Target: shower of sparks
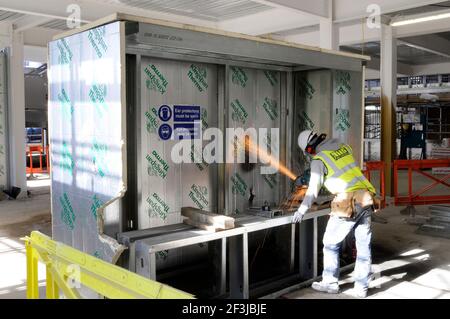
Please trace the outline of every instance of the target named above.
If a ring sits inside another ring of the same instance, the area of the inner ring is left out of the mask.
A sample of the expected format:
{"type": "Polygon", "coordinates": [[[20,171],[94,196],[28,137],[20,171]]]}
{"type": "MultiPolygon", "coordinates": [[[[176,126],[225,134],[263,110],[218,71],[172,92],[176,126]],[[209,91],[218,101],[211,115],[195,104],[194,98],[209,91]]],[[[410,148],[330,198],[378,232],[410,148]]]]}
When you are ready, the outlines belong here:
{"type": "MultiPolygon", "coordinates": [[[[252,153],[257,155],[261,160],[273,167],[277,169],[278,171],[292,180],[296,180],[297,176],[290,170],[271,155],[250,140],[247,136],[245,139],[245,150],[252,153]]],[[[307,189],[307,187],[303,186],[297,186],[294,192],[285,200],[283,202],[280,206],[280,208],[289,211],[293,211],[297,209],[303,199],[307,189]]]]}
{"type": "Polygon", "coordinates": [[[245,141],[246,151],[248,148],[249,152],[251,152],[257,155],[263,162],[267,163],[271,166],[278,170],[278,171],[292,180],[294,180],[298,177],[295,174],[271,155],[250,140],[250,138],[246,138],[245,141]]]}

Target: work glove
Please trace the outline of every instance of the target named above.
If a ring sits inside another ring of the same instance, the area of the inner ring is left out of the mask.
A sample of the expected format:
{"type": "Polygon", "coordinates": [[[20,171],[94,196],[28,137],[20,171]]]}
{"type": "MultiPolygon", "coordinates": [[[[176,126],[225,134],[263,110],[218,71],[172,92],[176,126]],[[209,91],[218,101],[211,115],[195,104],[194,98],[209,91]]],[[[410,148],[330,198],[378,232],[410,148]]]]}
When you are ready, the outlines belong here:
{"type": "Polygon", "coordinates": [[[302,213],[298,211],[294,214],[292,221],[292,223],[301,223],[304,217],[304,213],[302,213]]]}

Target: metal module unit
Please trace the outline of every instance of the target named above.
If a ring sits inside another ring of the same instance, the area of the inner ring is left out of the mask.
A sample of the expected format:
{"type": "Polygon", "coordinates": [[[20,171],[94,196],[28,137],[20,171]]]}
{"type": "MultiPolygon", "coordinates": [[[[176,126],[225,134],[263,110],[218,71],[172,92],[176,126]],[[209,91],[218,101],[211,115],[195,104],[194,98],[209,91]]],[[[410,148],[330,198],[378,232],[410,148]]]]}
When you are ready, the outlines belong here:
{"type": "Polygon", "coordinates": [[[297,134],[304,129],[315,129],[351,144],[357,159],[361,159],[362,139],[362,105],[364,56],[326,50],[295,44],[121,14],[117,14],[56,38],[50,45],[49,82],[49,116],[52,168],[52,205],[54,238],[110,262],[120,261],[124,266],[160,280],[172,280],[169,274],[184,273],[194,264],[203,273],[213,273],[215,291],[221,294],[246,298],[263,294],[268,290],[315,277],[320,269],[318,240],[323,232],[327,211],[317,211],[299,227],[291,224],[285,210],[276,208],[289,196],[296,176],[303,174],[309,165],[297,146],[297,134]],[[211,233],[181,224],[183,206],[249,220],[232,229],[211,233]],[[187,236],[189,245],[172,244],[176,236],[187,236]],[[151,253],[149,258],[140,258],[145,250],[151,253]],[[255,163],[251,161],[254,155],[259,160],[255,163]]]}

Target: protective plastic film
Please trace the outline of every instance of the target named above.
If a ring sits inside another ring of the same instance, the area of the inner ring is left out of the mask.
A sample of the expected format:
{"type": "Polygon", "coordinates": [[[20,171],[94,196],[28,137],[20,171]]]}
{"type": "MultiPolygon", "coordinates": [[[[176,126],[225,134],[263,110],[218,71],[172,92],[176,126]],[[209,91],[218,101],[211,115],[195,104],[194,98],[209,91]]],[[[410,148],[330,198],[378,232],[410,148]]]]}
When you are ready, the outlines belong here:
{"type": "MultiPolygon", "coordinates": [[[[141,116],[139,173],[142,181],[138,220],[139,229],[168,225],[182,222],[181,207],[193,207],[217,213],[217,163],[209,163],[203,159],[203,147],[210,141],[203,139],[203,133],[209,128],[217,128],[218,124],[217,69],[215,65],[167,60],[143,57],[141,61],[141,116]],[[190,145],[184,151],[174,152],[182,140],[190,145]],[[181,154],[185,156],[180,163],[175,157],[181,154]]],[[[205,244],[180,250],[171,250],[158,253],[157,258],[158,265],[166,267],[185,261],[187,257],[192,258],[202,250],[206,250],[205,244]]]]}
{"type": "MultiPolygon", "coordinates": [[[[126,181],[124,160],[125,122],[123,96],[123,52],[120,32],[121,24],[116,22],[54,41],[49,44],[49,130],[52,173],[51,177],[53,238],[110,262],[115,262],[123,248],[113,239],[103,233],[103,211],[109,204],[123,195],[126,181]]],[[[120,212],[117,207],[112,214],[116,215],[118,221],[120,212]]]]}
{"type": "Polygon", "coordinates": [[[233,150],[234,163],[230,172],[230,178],[228,191],[230,200],[229,205],[230,213],[244,213],[249,206],[261,206],[265,204],[277,206],[279,202],[280,175],[276,167],[276,163],[279,159],[280,149],[280,133],[281,93],[280,72],[231,66],[228,79],[229,87],[228,126],[237,132],[242,128],[243,134],[236,134],[234,138],[229,138],[227,147],[233,150]],[[269,161],[275,164],[275,168],[270,166],[269,161]],[[253,194],[253,202],[248,201],[253,194]]]}
{"type": "Polygon", "coordinates": [[[305,168],[310,166],[306,163],[310,160],[304,156],[298,145],[297,138],[300,132],[304,130],[312,130],[324,133],[331,137],[332,127],[331,123],[332,119],[331,111],[332,99],[332,78],[331,71],[327,70],[316,71],[300,72],[295,75],[295,97],[294,126],[292,140],[293,145],[292,150],[292,163],[294,171],[299,174],[303,173],[305,168]]]}
{"type": "Polygon", "coordinates": [[[333,137],[338,138],[342,141],[351,145],[356,160],[359,161],[363,155],[362,152],[362,119],[363,115],[362,96],[362,72],[354,72],[334,70],[333,75],[333,119],[332,123],[333,127],[333,137]]]}
{"type": "Polygon", "coordinates": [[[293,167],[296,172],[302,173],[308,160],[300,150],[297,144],[297,136],[303,130],[313,130],[320,133],[325,133],[329,137],[338,138],[339,140],[352,146],[355,157],[358,162],[362,155],[361,153],[362,95],[362,73],[336,70],[322,70],[318,71],[310,71],[300,72],[295,75],[295,105],[293,147],[293,167]]]}
{"type": "Polygon", "coordinates": [[[7,154],[6,156],[7,148],[7,139],[6,122],[7,124],[6,115],[7,97],[6,74],[6,56],[4,53],[0,53],[0,190],[7,188],[7,154]]]}

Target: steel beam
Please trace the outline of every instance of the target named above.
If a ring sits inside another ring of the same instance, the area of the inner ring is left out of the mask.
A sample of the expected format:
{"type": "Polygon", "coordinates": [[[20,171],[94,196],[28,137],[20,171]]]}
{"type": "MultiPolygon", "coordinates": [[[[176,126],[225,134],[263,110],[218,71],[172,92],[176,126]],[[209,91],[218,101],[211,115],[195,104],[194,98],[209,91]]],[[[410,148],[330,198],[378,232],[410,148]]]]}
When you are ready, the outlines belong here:
{"type": "Polygon", "coordinates": [[[206,33],[164,26],[139,23],[139,31],[135,34],[129,35],[127,39],[127,48],[140,48],[148,50],[149,54],[154,50],[167,52],[169,54],[174,54],[201,55],[202,57],[224,59],[231,61],[254,62],[292,67],[306,65],[350,71],[361,71],[362,65],[362,60],[357,57],[326,53],[319,50],[290,46],[285,46],[267,42],[255,41],[250,39],[230,37],[218,34],[206,33]]]}

